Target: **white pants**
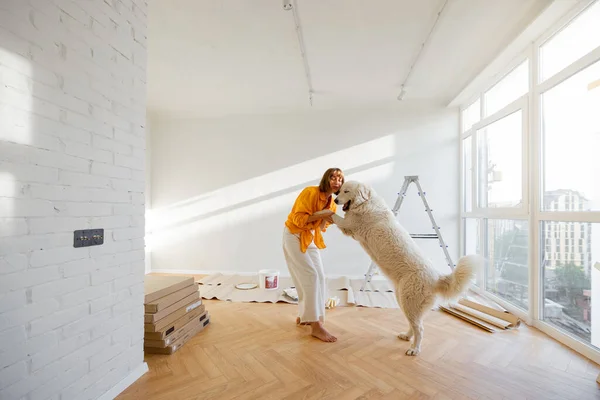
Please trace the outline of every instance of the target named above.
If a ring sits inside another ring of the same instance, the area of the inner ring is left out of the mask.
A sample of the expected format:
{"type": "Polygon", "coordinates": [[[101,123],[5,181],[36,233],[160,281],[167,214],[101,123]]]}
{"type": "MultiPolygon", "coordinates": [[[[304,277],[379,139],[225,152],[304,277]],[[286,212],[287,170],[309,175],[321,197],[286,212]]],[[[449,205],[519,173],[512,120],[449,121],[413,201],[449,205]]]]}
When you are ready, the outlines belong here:
{"type": "Polygon", "coordinates": [[[283,248],[285,257],[290,273],[298,294],[298,314],[301,322],[313,322],[324,321],[325,313],[326,295],[327,291],[325,278],[319,249],[312,242],[307,249],[306,253],[302,253],[300,247],[300,235],[291,233],[286,226],[283,233],[283,248]]]}

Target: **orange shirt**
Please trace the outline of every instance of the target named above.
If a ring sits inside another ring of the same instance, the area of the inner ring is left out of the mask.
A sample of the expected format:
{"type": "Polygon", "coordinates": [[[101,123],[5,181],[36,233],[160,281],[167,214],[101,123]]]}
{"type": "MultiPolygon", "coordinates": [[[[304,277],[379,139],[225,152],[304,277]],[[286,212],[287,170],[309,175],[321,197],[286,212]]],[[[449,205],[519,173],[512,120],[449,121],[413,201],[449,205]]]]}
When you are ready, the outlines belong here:
{"type": "MultiPolygon", "coordinates": [[[[328,209],[336,213],[336,205],[333,201],[333,197],[329,198],[329,205],[327,194],[320,191],[318,186],[311,186],[304,189],[300,194],[296,200],[285,224],[292,234],[300,233],[301,251],[304,253],[313,240],[316,246],[322,250],[326,247],[324,243],[320,226],[323,219],[319,219],[312,222],[307,222],[309,216],[318,211],[328,209]],[[314,234],[310,233],[314,230],[314,234]]],[[[326,222],[325,229],[331,224],[326,222]]]]}

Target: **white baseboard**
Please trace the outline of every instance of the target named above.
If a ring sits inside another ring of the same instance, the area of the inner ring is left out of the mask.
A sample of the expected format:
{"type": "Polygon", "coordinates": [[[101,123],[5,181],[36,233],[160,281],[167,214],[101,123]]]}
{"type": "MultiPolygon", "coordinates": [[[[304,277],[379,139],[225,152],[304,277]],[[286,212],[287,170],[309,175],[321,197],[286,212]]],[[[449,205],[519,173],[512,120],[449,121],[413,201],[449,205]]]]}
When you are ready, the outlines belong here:
{"type": "MultiPolygon", "coordinates": [[[[173,269],[153,269],[150,273],[165,273],[193,275],[209,275],[219,273],[226,275],[231,275],[252,276],[257,274],[257,272],[251,272],[231,271],[209,270],[195,270],[173,269]]],[[[280,276],[285,277],[289,277],[289,274],[280,274],[280,276]]]]}
{"type": "Polygon", "coordinates": [[[113,400],[126,389],[136,381],[148,371],[148,366],[146,362],[143,363],[133,370],[132,370],[130,374],[111,389],[99,398],[98,400],[113,400]]]}
{"type": "MultiPolygon", "coordinates": [[[[219,273],[226,275],[231,275],[252,276],[257,275],[257,272],[224,271],[214,270],[194,270],[172,269],[153,269],[150,273],[182,274],[187,275],[209,275],[219,273]]],[[[351,279],[363,279],[365,275],[357,276],[351,276],[340,274],[326,274],[327,278],[333,279],[343,277],[347,277],[351,279]]],[[[371,279],[376,280],[381,280],[386,278],[380,275],[376,275],[371,279]]],[[[290,277],[289,273],[281,273],[280,276],[283,277],[290,277]]]]}

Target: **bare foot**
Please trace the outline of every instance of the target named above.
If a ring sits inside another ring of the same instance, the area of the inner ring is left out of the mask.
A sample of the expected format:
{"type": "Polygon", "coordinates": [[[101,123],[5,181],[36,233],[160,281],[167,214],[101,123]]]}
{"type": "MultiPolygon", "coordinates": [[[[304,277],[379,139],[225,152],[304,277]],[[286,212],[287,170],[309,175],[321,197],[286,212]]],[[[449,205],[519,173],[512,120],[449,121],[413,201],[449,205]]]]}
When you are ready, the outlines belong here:
{"type": "Polygon", "coordinates": [[[301,322],[300,317],[297,317],[296,320],[296,325],[301,326],[309,325],[309,323],[307,322],[301,322]]]}
{"type": "Polygon", "coordinates": [[[337,338],[329,333],[321,324],[322,323],[311,323],[312,329],[311,335],[325,342],[336,342],[337,338]]]}

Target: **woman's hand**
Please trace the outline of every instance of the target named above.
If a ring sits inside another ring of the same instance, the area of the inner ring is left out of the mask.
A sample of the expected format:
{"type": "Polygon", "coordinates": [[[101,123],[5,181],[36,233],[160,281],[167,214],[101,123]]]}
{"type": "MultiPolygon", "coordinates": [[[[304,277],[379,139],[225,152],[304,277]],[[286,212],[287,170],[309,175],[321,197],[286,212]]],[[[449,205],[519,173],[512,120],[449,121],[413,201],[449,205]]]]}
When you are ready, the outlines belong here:
{"type": "Polygon", "coordinates": [[[334,224],[332,223],[334,223],[332,218],[331,217],[327,217],[321,220],[320,228],[322,232],[325,232],[326,230],[326,223],[334,224]]]}

